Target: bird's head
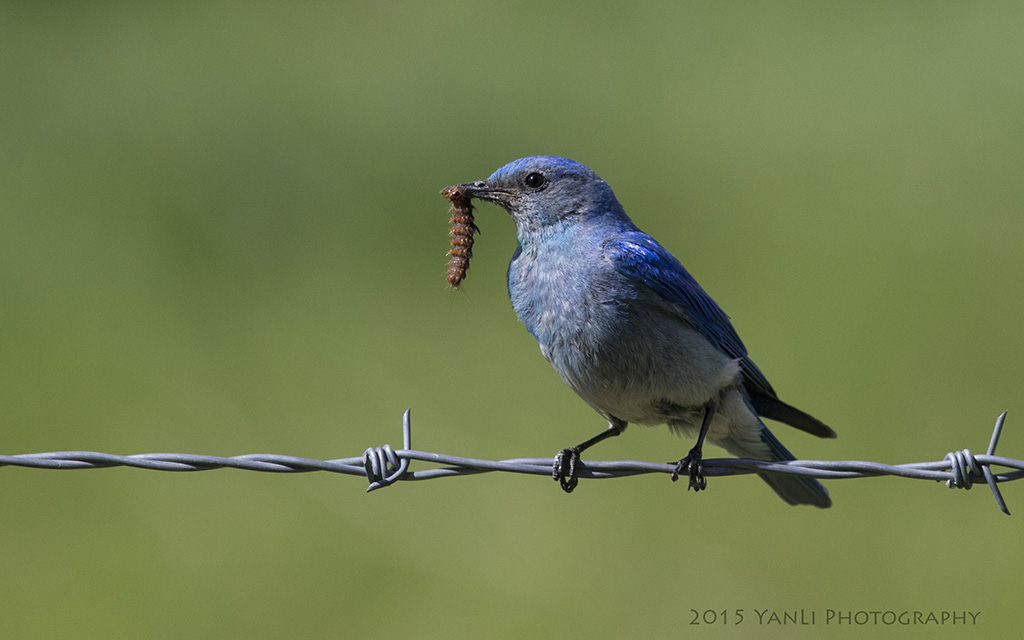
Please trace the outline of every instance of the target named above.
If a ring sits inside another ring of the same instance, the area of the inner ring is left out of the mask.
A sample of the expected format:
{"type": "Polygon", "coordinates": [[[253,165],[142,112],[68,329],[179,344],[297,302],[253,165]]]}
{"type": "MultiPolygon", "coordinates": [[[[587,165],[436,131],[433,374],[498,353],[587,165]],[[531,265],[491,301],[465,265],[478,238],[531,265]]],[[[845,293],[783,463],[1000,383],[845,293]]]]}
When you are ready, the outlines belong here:
{"type": "Polygon", "coordinates": [[[495,203],[508,211],[516,224],[520,242],[526,242],[562,225],[597,219],[628,220],[609,186],[595,173],[583,164],[566,158],[551,156],[532,156],[513,161],[497,170],[488,179],[460,185],[470,197],[495,203]]]}

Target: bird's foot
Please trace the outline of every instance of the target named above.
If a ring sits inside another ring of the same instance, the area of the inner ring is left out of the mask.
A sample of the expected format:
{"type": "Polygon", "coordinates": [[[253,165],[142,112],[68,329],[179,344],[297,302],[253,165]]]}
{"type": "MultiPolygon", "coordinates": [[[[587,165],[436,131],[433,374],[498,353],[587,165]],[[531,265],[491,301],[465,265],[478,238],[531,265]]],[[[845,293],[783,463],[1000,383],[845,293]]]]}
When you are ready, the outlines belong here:
{"type": "Polygon", "coordinates": [[[673,483],[678,480],[680,474],[685,471],[689,478],[688,489],[692,489],[698,492],[705,489],[707,485],[706,479],[703,475],[702,454],[702,447],[696,446],[690,450],[687,456],[677,463],[671,475],[673,483]]]}
{"type": "Polygon", "coordinates": [[[553,465],[552,474],[553,479],[559,482],[562,489],[567,493],[571,493],[576,487],[578,482],[576,465],[580,462],[580,451],[579,447],[571,447],[562,450],[555,456],[553,465]]]}

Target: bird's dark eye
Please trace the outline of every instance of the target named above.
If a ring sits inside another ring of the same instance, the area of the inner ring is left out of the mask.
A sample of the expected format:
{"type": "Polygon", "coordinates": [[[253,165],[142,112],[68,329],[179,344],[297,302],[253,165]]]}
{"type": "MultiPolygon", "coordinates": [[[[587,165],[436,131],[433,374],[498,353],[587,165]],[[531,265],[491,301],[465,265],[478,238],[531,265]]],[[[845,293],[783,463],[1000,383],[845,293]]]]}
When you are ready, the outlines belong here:
{"type": "Polygon", "coordinates": [[[546,179],[541,173],[534,172],[527,175],[524,179],[524,184],[531,189],[538,189],[545,185],[546,179]]]}

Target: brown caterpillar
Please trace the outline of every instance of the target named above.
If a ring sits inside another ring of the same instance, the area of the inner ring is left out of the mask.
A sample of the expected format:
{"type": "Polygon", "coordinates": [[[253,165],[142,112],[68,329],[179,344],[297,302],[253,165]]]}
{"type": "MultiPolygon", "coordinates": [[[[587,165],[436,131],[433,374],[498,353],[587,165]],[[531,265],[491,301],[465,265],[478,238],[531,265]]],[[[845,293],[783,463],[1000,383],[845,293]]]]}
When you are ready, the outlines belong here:
{"type": "Polygon", "coordinates": [[[457,288],[465,278],[472,255],[473,237],[474,233],[480,231],[474,222],[473,211],[470,197],[461,185],[454,185],[446,188],[440,193],[450,200],[451,221],[449,259],[449,266],[446,279],[450,286],[457,288]]]}

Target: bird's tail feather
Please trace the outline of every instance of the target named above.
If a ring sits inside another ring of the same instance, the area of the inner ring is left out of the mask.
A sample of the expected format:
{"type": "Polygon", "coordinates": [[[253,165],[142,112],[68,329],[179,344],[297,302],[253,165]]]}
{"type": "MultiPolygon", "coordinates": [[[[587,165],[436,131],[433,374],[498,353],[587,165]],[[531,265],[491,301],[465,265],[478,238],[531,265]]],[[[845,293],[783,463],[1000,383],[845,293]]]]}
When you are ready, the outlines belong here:
{"type": "MultiPolygon", "coordinates": [[[[832,504],[827,489],[819,482],[813,478],[782,474],[765,473],[758,475],[784,500],[790,505],[805,504],[811,505],[821,508],[828,508],[832,504]]],[[[796,459],[775,437],[766,427],[761,427],[761,440],[769,448],[774,462],[796,459]]]]}
{"type": "MultiPolygon", "coordinates": [[[[784,500],[790,505],[807,504],[826,509],[832,505],[827,489],[819,482],[813,478],[779,473],[759,473],[758,475],[784,500]]],[[[749,439],[735,437],[724,440],[720,440],[716,443],[724,447],[737,457],[776,462],[796,459],[775,437],[767,428],[761,425],[759,435],[749,439]]]]}

